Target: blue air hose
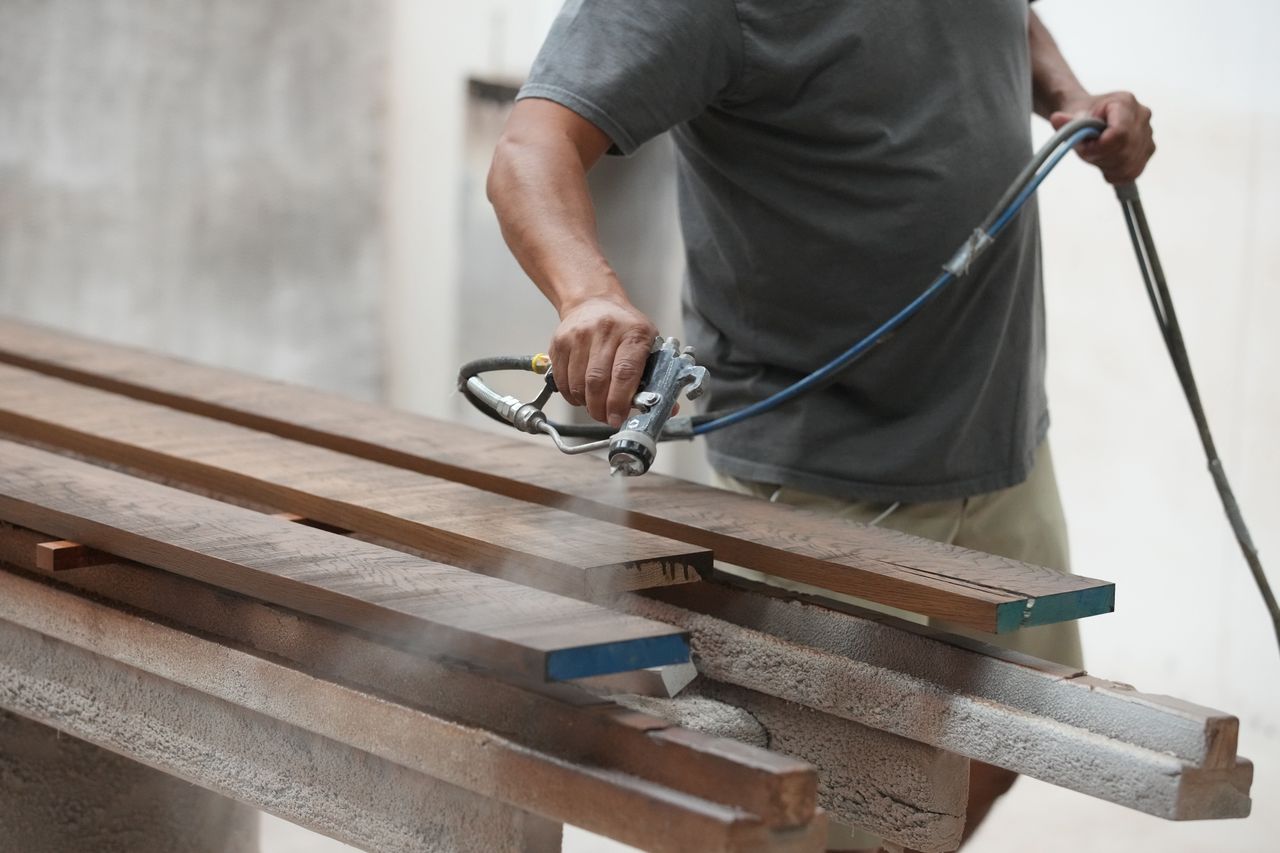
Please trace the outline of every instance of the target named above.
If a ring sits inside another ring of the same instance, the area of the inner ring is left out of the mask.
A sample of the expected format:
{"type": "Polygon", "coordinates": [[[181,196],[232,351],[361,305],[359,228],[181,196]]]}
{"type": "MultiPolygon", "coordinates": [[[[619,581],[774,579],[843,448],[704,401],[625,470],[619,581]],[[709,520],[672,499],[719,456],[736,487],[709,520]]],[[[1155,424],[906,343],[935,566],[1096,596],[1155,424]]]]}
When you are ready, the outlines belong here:
{"type": "Polygon", "coordinates": [[[784,389],[762,400],[731,412],[694,422],[691,434],[699,436],[728,427],[772,410],[826,382],[887,338],[952,282],[966,274],[976,257],[990,245],[1019,212],[1052,170],[1079,142],[1097,137],[1106,126],[1100,120],[1084,118],[1072,121],[1057,132],[1017,178],[989,216],[943,268],[942,273],[921,293],[894,315],[831,361],[784,389]]]}

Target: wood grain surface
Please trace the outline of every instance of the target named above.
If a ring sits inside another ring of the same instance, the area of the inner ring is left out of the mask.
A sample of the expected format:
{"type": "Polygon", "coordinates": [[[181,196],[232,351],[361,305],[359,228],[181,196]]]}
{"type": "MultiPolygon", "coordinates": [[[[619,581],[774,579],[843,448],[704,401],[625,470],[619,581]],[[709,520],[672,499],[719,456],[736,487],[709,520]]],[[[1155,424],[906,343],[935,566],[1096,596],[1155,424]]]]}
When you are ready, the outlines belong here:
{"type": "Polygon", "coordinates": [[[559,594],[590,600],[616,592],[695,581],[711,563],[710,551],[649,534],[224,422],[0,364],[0,430],[179,482],[286,509],[331,529],[369,534],[407,545],[429,558],[559,594]]]}
{"type": "Polygon", "coordinates": [[[782,577],[990,632],[1003,632],[1108,612],[1115,606],[1113,584],[933,542],[653,474],[619,484],[608,482],[601,459],[563,456],[550,450],[453,424],[117,346],[103,344],[17,322],[0,320],[0,361],[370,459],[608,521],[712,549],[719,559],[782,577]]]}
{"type": "Polygon", "coordinates": [[[240,593],[381,635],[422,653],[454,659],[506,674],[541,680],[561,680],[685,661],[689,655],[683,632],[660,623],[615,613],[594,605],[524,587],[230,505],[10,442],[0,442],[0,518],[240,593]]]}

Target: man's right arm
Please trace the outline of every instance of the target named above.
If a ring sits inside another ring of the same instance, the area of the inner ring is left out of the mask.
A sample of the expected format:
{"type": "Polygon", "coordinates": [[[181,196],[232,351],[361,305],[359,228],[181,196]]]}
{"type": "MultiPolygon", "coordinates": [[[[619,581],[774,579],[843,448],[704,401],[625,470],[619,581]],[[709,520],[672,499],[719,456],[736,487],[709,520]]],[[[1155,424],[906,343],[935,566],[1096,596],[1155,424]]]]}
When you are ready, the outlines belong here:
{"type": "Polygon", "coordinates": [[[610,138],[593,124],[567,108],[548,100],[528,98],[517,102],[496,148],[486,186],[505,240],[523,269],[550,301],[561,317],[549,349],[558,388],[571,405],[585,405],[592,417],[617,429],[628,413],[657,330],[653,323],[632,305],[598,244],[595,214],[586,179],[587,172],[611,146],[610,138]]]}

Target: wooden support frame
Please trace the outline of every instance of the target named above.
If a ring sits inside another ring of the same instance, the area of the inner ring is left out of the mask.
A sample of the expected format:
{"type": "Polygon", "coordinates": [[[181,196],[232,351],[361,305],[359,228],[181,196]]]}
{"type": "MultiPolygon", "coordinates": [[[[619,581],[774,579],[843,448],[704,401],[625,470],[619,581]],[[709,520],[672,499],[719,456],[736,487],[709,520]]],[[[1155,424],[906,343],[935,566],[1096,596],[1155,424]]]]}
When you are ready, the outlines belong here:
{"type": "MultiPolygon", "coordinates": [[[[715,586],[702,585],[635,596],[617,603],[691,629],[703,674],[693,693],[741,703],[744,695],[765,695],[930,743],[955,750],[1082,792],[1174,820],[1238,817],[1248,813],[1249,764],[1235,756],[1236,718],[1166,697],[1151,696],[1068,669],[976,643],[969,648],[921,627],[715,586]],[[699,611],[645,599],[660,595],[699,611]],[[747,687],[748,692],[724,693],[729,683],[747,687]]],[[[536,734],[531,744],[569,755],[609,756],[612,763],[647,754],[631,739],[640,728],[657,735],[653,720],[594,703],[586,705],[565,686],[544,685],[559,698],[484,680],[366,644],[356,636],[335,637],[323,624],[241,600],[178,577],[122,562],[104,570],[90,569],[57,575],[59,581],[224,636],[238,636],[264,651],[325,672],[326,661],[344,660],[363,682],[420,703],[437,703],[445,696],[460,704],[428,706],[451,717],[469,708],[489,708],[494,715],[474,721],[514,737],[536,734]],[[415,688],[421,682],[440,687],[428,694],[415,688]],[[488,703],[468,700],[489,695],[488,703]],[[584,736],[599,731],[600,741],[584,736]]],[[[843,819],[920,849],[925,825],[947,830],[940,814],[895,824],[868,799],[854,799],[861,816],[850,816],[847,797],[832,805],[843,819]]],[[[898,780],[855,762],[838,770],[845,777],[904,803],[918,801],[898,780]]],[[[41,534],[0,527],[0,560],[26,553],[41,534]]],[[[681,769],[680,780],[707,780],[700,793],[749,790],[746,780],[733,785],[681,769]]],[[[670,753],[658,768],[699,766],[695,755],[680,759],[670,753]]],[[[644,763],[609,764],[649,779],[644,763]]],[[[768,803],[789,800],[761,792],[768,803]]]]}
{"type": "MultiPolygon", "coordinates": [[[[109,567],[62,573],[55,580],[103,599],[139,609],[209,635],[218,636],[293,663],[313,674],[361,685],[434,714],[481,727],[566,761],[583,762],[614,770],[703,799],[755,813],[769,827],[797,826],[811,819],[816,803],[817,778],[810,764],[744,744],[675,727],[665,720],[633,711],[567,684],[512,684],[422,658],[312,617],[273,607],[192,580],[120,559],[109,567]]],[[[0,561],[30,570],[30,544],[44,537],[37,532],[0,524],[0,561]]],[[[894,778],[878,771],[880,765],[849,761],[846,773],[865,778],[865,786],[907,799],[894,778]]],[[[887,750],[897,739],[873,731],[870,739],[887,750]]]]}
{"type": "MultiPolygon", "coordinates": [[[[595,763],[707,799],[756,813],[770,826],[787,826],[811,813],[817,796],[811,765],[749,746],[677,727],[663,720],[590,696],[568,685],[509,685],[412,657],[316,620],[234,596],[190,580],[124,561],[102,572],[94,569],[57,575],[57,581],[106,599],[139,608],[215,636],[233,637],[265,653],[292,661],[310,672],[353,681],[433,713],[477,725],[565,759],[595,763]]],[[[705,696],[708,689],[768,721],[770,734],[788,749],[829,744],[818,756],[831,775],[823,795],[843,822],[866,827],[882,838],[898,840],[914,849],[940,851],[955,847],[968,762],[962,757],[745,690],[729,693],[727,684],[709,688],[704,678],[695,692],[705,696]]],[[[0,526],[0,562],[11,553],[24,554],[23,541],[40,537],[32,531],[0,526]]]]}

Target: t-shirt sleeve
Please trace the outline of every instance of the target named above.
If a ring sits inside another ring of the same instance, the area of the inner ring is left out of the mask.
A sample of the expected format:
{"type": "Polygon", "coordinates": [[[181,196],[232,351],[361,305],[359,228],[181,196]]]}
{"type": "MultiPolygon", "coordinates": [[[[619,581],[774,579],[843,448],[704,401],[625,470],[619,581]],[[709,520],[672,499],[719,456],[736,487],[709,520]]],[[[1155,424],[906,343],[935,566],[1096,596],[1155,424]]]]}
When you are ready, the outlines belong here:
{"type": "Polygon", "coordinates": [[[611,139],[617,152],[630,155],[648,139],[695,117],[722,98],[734,84],[742,64],[742,37],[733,0],[569,0],[557,17],[517,98],[540,98],[557,102],[596,125],[611,139]]]}

